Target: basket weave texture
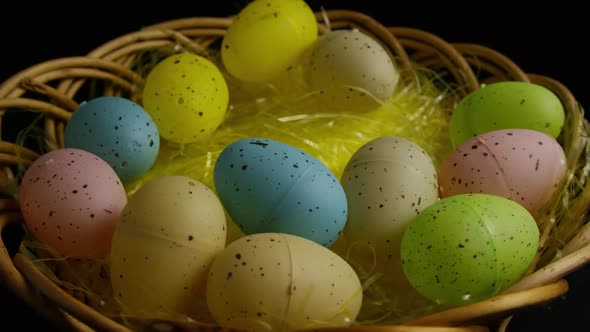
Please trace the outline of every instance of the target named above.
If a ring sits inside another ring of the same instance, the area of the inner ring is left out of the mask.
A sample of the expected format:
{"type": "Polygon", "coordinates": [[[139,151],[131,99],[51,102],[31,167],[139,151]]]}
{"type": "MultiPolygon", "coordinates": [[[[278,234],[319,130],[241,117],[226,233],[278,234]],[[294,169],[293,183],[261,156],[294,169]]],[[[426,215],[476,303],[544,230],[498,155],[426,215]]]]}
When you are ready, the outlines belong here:
{"type": "MultiPolygon", "coordinates": [[[[561,278],[590,261],[590,226],[585,224],[590,200],[590,186],[581,166],[586,160],[588,127],[581,108],[569,90],[559,82],[541,75],[527,74],[509,59],[488,47],[471,44],[451,44],[428,32],[404,27],[387,27],[359,12],[343,10],[315,13],[322,33],[327,32],[326,17],[332,29],[356,28],[368,34],[386,46],[396,58],[403,72],[412,73],[417,66],[431,68],[444,75],[444,79],[455,86],[459,98],[478,88],[481,84],[502,81],[524,81],[546,86],[560,98],[566,112],[566,128],[558,139],[565,151],[569,170],[567,184],[578,187],[560,208],[569,211],[561,220],[539,220],[542,235],[540,251],[529,273],[507,291],[489,300],[439,312],[398,325],[357,326],[337,329],[344,331],[362,330],[415,331],[487,331],[490,326],[505,328],[510,316],[522,308],[543,303],[567,292],[567,282],[561,278]],[[567,233],[558,243],[554,234],[567,233]]],[[[134,70],[137,60],[147,51],[164,49],[205,54],[207,49],[217,47],[233,18],[194,17],[163,22],[116,38],[96,48],[85,56],[56,59],[37,64],[13,76],[0,85],[0,119],[10,126],[14,114],[40,112],[44,114],[41,125],[47,150],[64,147],[64,126],[85,96],[89,83],[100,81],[100,94],[123,96],[139,102],[145,75],[134,70]]],[[[222,330],[218,327],[190,323],[137,320],[130,327],[104,316],[52,281],[23,253],[10,254],[1,240],[0,282],[59,328],[69,331],[87,331],[91,330],[126,331],[132,328],[154,330],[164,325],[177,330],[222,330]]],[[[4,199],[0,199],[0,229],[22,221],[18,201],[18,169],[29,165],[44,152],[17,144],[15,136],[5,132],[0,138],[0,181],[4,199]]]]}

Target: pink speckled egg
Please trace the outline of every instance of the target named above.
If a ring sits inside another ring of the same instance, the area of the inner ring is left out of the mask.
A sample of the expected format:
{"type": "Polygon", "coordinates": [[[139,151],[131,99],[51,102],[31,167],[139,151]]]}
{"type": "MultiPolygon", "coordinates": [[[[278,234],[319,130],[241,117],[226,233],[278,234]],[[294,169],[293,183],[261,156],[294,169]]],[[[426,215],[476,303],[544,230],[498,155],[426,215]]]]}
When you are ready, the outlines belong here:
{"type": "Polygon", "coordinates": [[[522,205],[534,216],[548,201],[566,174],[566,159],[563,149],[555,139],[542,132],[526,129],[504,129],[489,132],[476,136],[460,145],[448,155],[439,168],[439,189],[441,198],[468,193],[482,193],[491,194],[508,198],[522,205]]]}
{"type": "Polygon", "coordinates": [[[102,159],[91,153],[77,149],[59,149],[42,155],[28,168],[21,182],[19,202],[26,226],[36,239],[49,245],[64,255],[79,258],[101,258],[109,252],[113,234],[121,213],[127,201],[126,193],[120,180],[112,168],[102,159]]]}

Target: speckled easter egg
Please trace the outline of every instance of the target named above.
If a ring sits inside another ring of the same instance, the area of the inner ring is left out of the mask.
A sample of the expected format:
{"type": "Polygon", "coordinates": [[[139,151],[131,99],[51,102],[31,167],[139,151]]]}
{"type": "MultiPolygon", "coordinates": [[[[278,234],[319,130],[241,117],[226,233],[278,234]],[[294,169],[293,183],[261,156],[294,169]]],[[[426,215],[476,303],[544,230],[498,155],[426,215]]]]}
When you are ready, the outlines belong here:
{"type": "Polygon", "coordinates": [[[525,129],[505,129],[484,133],[465,142],[459,146],[446,157],[439,169],[439,186],[441,198],[466,193],[484,193],[498,195],[512,200],[522,205],[535,215],[543,208],[556,190],[563,179],[567,170],[565,153],[560,145],[556,140],[544,133],[538,131],[525,129]]]}
{"type": "Polygon", "coordinates": [[[232,219],[246,234],[269,232],[278,232],[296,235],[310,239],[325,246],[330,246],[339,236],[346,222],[347,214],[347,203],[345,194],[340,183],[331,171],[321,162],[306,152],[282,142],[260,138],[248,138],[236,141],[226,146],[217,159],[214,169],[214,181],[217,193],[232,219]]]}
{"type": "Polygon", "coordinates": [[[328,249],[312,241],[294,235],[273,233],[261,233],[243,237],[229,244],[223,252],[216,257],[211,267],[207,281],[207,301],[212,315],[221,327],[258,331],[288,331],[328,327],[342,327],[351,325],[360,311],[362,300],[362,286],[356,273],[346,261],[328,249]]]}
{"type": "Polygon", "coordinates": [[[463,194],[442,199],[424,210],[406,227],[401,244],[401,255],[403,270],[409,281],[420,293],[438,303],[458,305],[487,298],[495,295],[507,288],[523,276],[536,254],[539,238],[539,231],[534,219],[526,209],[513,201],[499,196],[484,194],[463,194]]]}
{"type": "Polygon", "coordinates": [[[466,96],[459,102],[453,111],[449,125],[449,133],[454,147],[473,137],[494,130],[519,128],[540,131],[554,138],[558,137],[562,130],[564,124],[565,116],[563,105],[558,97],[550,90],[542,86],[533,83],[513,81],[508,81],[485,85],[466,96]]]}
{"type": "Polygon", "coordinates": [[[223,39],[221,47],[221,56],[224,66],[230,74],[240,80],[251,82],[262,82],[271,80],[290,70],[299,62],[300,58],[307,48],[311,46],[317,38],[318,28],[315,16],[310,7],[302,0],[254,0],[242,9],[229,26],[223,39]]]}
{"type": "Polygon", "coordinates": [[[149,170],[155,162],[159,152],[160,140],[157,128],[151,117],[139,105],[132,101],[121,97],[103,96],[82,103],[67,123],[64,134],[65,147],[81,149],[93,153],[106,161],[115,171],[119,177],[124,183],[139,177],[149,170]]]}
{"type": "Polygon", "coordinates": [[[143,92],[143,106],[155,122],[162,138],[180,144],[196,142],[210,135],[223,121],[229,101],[229,93],[227,85],[221,72],[213,62],[206,58],[192,53],[181,53],[167,57],[156,65],[147,75],[143,92]]]}
{"type": "Polygon", "coordinates": [[[19,203],[27,227],[36,239],[49,245],[64,255],[79,258],[102,258],[110,251],[113,234],[121,213],[127,201],[126,193],[120,180],[109,164],[95,155],[83,150],[67,148],[51,151],[41,156],[32,163],[27,170],[20,185],[19,203]]]}
{"type": "Polygon", "coordinates": [[[362,146],[352,155],[343,172],[341,182],[347,198],[349,211],[345,232],[346,237],[352,241],[370,244],[380,249],[396,241],[398,249],[402,233],[406,225],[421,211],[435,202],[438,198],[438,191],[436,170],[430,157],[419,145],[412,141],[401,137],[391,136],[385,136],[370,141],[362,146]]]}
{"type": "Polygon", "coordinates": [[[341,253],[347,255],[352,255],[357,263],[374,272],[384,274],[377,283],[390,290],[402,299],[397,302],[400,309],[419,297],[405,278],[401,267],[400,246],[403,231],[408,223],[421,211],[435,202],[438,198],[436,170],[430,157],[419,145],[405,138],[393,136],[385,136],[370,141],[362,146],[352,155],[343,172],[341,182],[347,197],[349,214],[343,233],[347,244],[341,253]]]}
{"type": "Polygon", "coordinates": [[[205,184],[184,176],[162,176],[147,182],[130,197],[114,235],[110,260],[110,268],[113,291],[118,301],[122,303],[125,314],[141,316],[174,318],[188,316],[194,319],[207,319],[206,303],[204,297],[207,272],[214,257],[224,249],[226,238],[226,222],[224,209],[216,196],[205,184]]]}
{"type": "Polygon", "coordinates": [[[358,30],[332,30],[321,36],[314,45],[310,53],[308,66],[310,86],[324,107],[330,109],[352,111],[365,111],[377,108],[391,97],[399,79],[399,74],[389,53],[374,39],[368,35],[358,30]]]}

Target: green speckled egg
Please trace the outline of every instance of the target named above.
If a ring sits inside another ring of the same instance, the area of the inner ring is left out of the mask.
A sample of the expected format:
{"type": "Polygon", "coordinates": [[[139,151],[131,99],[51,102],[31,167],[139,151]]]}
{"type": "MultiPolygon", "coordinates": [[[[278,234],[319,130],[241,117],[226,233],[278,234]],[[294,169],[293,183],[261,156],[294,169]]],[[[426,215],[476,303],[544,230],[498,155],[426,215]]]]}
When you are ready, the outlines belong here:
{"type": "Polygon", "coordinates": [[[564,111],[562,103],[554,93],[545,87],[533,83],[510,81],[485,85],[463,98],[457,105],[452,113],[449,129],[453,146],[457,146],[468,139],[487,132],[500,129],[528,129],[535,130],[545,133],[554,138],[558,137],[564,125],[564,111]]]}
{"type": "Polygon", "coordinates": [[[485,194],[463,194],[442,199],[421,212],[407,227],[402,238],[401,253],[403,271],[410,282],[421,294],[438,303],[457,305],[487,298],[497,294],[519,280],[526,271],[535,255],[538,247],[539,231],[535,220],[523,206],[503,197],[485,194]]]}

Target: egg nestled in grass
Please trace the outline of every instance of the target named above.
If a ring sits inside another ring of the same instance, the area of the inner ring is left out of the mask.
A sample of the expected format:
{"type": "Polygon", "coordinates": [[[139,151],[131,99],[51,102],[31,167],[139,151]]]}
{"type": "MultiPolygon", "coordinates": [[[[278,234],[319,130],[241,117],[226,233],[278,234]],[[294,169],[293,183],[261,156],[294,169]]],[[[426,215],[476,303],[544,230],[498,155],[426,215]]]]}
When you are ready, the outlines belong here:
{"type": "Polygon", "coordinates": [[[322,163],[311,155],[297,148],[278,141],[261,138],[246,138],[234,142],[226,146],[217,159],[214,169],[214,180],[217,193],[233,220],[245,234],[272,232],[288,233],[309,239],[327,247],[331,246],[339,236],[345,224],[347,215],[347,204],[344,190],[334,174],[322,163]]]}
{"type": "Polygon", "coordinates": [[[362,286],[356,273],[346,261],[327,248],[307,239],[285,233],[260,233],[243,237],[229,244],[214,260],[207,278],[207,302],[212,315],[221,327],[259,332],[266,331],[289,331],[311,329],[325,327],[344,327],[353,324],[360,310],[362,303],[362,286]]]}
{"type": "Polygon", "coordinates": [[[320,103],[329,110],[360,112],[374,109],[385,103],[391,96],[399,80],[399,74],[392,57],[381,44],[368,35],[358,30],[333,30],[322,35],[316,42],[310,52],[307,67],[309,83],[314,95],[318,97],[320,103]]]}
{"type": "Polygon", "coordinates": [[[411,284],[423,295],[440,304],[459,305],[484,299],[496,295],[520,279],[531,263],[537,251],[539,240],[539,230],[534,219],[524,207],[508,199],[499,196],[484,194],[464,194],[441,199],[421,212],[406,228],[401,243],[401,255],[403,270],[411,284]]]}
{"type": "Polygon", "coordinates": [[[528,129],[542,132],[554,138],[558,137],[564,127],[565,115],[563,106],[559,98],[549,89],[533,83],[512,81],[505,81],[482,86],[462,99],[453,110],[449,127],[449,131],[452,143],[455,147],[473,137],[490,131],[504,129],[528,129]]]}
{"type": "Polygon", "coordinates": [[[207,312],[204,298],[206,274],[213,259],[224,248],[226,239],[226,220],[222,205],[214,193],[204,184],[184,176],[161,176],[147,182],[130,197],[115,231],[110,258],[110,266],[112,285],[115,296],[123,305],[123,310],[127,314],[143,317],[190,317],[194,319],[207,319],[207,312]]]}
{"type": "Polygon", "coordinates": [[[242,81],[259,83],[272,80],[291,69],[298,63],[305,51],[317,38],[318,28],[314,13],[308,5],[302,0],[257,0],[250,3],[234,18],[223,39],[221,50],[221,56],[224,66],[232,76],[242,81]]]}
{"type": "Polygon", "coordinates": [[[26,225],[36,239],[49,245],[65,256],[77,258],[101,258],[107,255],[111,247],[112,238],[121,213],[127,201],[126,193],[120,179],[108,163],[94,154],[78,149],[66,148],[51,151],[37,158],[27,170],[20,185],[19,202],[26,225]]]}
{"type": "Polygon", "coordinates": [[[141,106],[132,101],[125,98],[113,96],[102,96],[82,103],[78,109],[74,112],[65,129],[64,138],[66,148],[76,148],[90,152],[105,160],[115,170],[121,181],[125,183],[140,177],[148,171],[155,162],[159,153],[160,139],[157,128],[151,117],[144,110],[141,106]]]}
{"type": "Polygon", "coordinates": [[[158,128],[161,138],[179,144],[193,143],[209,136],[223,122],[229,102],[229,92],[225,79],[219,69],[211,60],[195,54],[187,53],[181,53],[167,57],[156,65],[148,74],[143,92],[143,105],[147,113],[152,117],[158,128]]]}
{"type": "Polygon", "coordinates": [[[441,198],[468,193],[482,193],[498,195],[512,200],[524,206],[533,216],[537,216],[549,201],[555,192],[560,189],[560,185],[566,174],[567,169],[565,153],[559,143],[549,135],[535,130],[523,129],[505,129],[491,131],[477,136],[462,143],[446,157],[439,169],[439,186],[441,198]]]}

